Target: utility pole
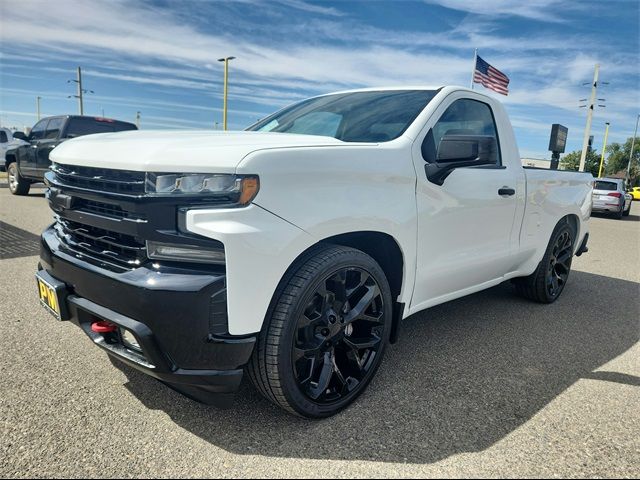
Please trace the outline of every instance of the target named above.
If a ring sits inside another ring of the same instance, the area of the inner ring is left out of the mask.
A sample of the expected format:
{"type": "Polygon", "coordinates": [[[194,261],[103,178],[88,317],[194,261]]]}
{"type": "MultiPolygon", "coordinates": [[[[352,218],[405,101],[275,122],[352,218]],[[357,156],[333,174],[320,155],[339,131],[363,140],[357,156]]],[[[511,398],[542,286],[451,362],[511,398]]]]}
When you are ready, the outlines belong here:
{"type": "Polygon", "coordinates": [[[223,105],[223,130],[226,131],[227,129],[227,108],[228,86],[228,65],[229,61],[237,58],[232,56],[218,59],[219,62],[224,62],[224,82],[223,105]]]}
{"type": "Polygon", "coordinates": [[[41,98],[42,97],[38,96],[36,98],[37,116],[37,120],[38,122],[41,118],[40,102],[41,98]]]}
{"type": "Polygon", "coordinates": [[[637,115],[637,116],[635,129],[632,141],[631,150],[628,165],[627,167],[626,178],[627,187],[629,187],[631,162],[632,162],[635,144],[635,140],[637,135],[638,127],[638,123],[640,120],[640,114],[637,115]]]}
{"type": "Polygon", "coordinates": [[[77,97],[79,101],[79,112],[82,117],[83,113],[83,91],[82,86],[81,67],[77,67],[77,86],[78,90],[77,97]]]}
{"type": "Polygon", "coordinates": [[[594,80],[593,80],[591,96],[588,104],[587,121],[584,134],[583,144],[579,168],[579,171],[584,172],[587,153],[588,144],[590,133],[593,114],[595,106],[596,96],[598,81],[599,71],[600,65],[596,63],[595,67],[594,80]]]}
{"type": "Polygon", "coordinates": [[[140,127],[140,119],[141,113],[142,112],[138,111],[136,113],[136,119],[135,123],[137,128],[139,129],[140,127]]]}
{"type": "Polygon", "coordinates": [[[77,94],[68,96],[67,98],[77,98],[79,103],[79,114],[82,115],[84,111],[83,106],[83,93],[95,93],[91,90],[86,90],[82,88],[82,78],[81,67],[77,67],[77,80],[68,80],[67,83],[75,82],[77,85],[77,94]]]}
{"type": "Polygon", "coordinates": [[[598,178],[601,178],[602,176],[603,169],[604,165],[604,161],[608,136],[608,135],[610,124],[611,123],[607,122],[605,123],[606,127],[603,146],[598,176],[598,178]]]}

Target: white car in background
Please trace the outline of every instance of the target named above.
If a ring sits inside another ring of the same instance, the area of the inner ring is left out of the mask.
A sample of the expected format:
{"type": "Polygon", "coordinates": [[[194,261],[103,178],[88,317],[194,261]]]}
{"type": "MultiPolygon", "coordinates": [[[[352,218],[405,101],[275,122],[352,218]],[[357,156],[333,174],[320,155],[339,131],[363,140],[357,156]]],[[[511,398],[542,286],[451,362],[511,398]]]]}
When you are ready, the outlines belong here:
{"type": "Polygon", "coordinates": [[[612,178],[600,178],[595,180],[594,188],[592,193],[593,199],[593,212],[613,214],[614,218],[621,219],[625,216],[629,216],[633,197],[625,192],[625,187],[624,180],[612,178]]]}
{"type": "Polygon", "coordinates": [[[27,144],[27,142],[13,137],[13,132],[6,128],[0,128],[0,170],[5,171],[5,155],[7,151],[18,147],[27,144]]]}

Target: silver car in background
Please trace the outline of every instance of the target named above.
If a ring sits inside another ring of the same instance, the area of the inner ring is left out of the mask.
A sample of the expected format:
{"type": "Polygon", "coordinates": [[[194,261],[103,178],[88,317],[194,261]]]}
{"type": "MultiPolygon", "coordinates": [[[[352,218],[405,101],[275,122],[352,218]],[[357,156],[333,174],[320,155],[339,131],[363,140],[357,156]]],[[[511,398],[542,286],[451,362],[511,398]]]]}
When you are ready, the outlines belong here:
{"type": "Polygon", "coordinates": [[[592,211],[595,212],[609,213],[613,214],[616,218],[620,219],[624,216],[629,215],[631,207],[632,199],[631,195],[626,194],[625,183],[623,179],[607,178],[600,178],[595,180],[593,194],[593,204],[592,211]]]}

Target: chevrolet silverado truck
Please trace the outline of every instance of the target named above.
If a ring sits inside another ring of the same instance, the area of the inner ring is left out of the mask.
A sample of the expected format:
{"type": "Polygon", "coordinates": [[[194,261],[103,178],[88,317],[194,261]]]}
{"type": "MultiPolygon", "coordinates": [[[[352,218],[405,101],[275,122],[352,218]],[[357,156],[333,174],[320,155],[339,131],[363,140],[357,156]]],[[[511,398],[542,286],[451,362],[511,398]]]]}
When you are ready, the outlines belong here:
{"type": "Polygon", "coordinates": [[[28,195],[32,183],[43,182],[45,172],[49,170],[51,163],[49,156],[51,151],[58,145],[69,139],[91,134],[132,130],[137,129],[136,124],[98,117],[66,115],[45,118],[36,123],[28,136],[20,135],[19,139],[23,140],[20,145],[6,151],[4,162],[8,176],[10,192],[15,195],[28,195]]]}
{"type": "Polygon", "coordinates": [[[128,132],[94,135],[65,142],[52,152],[53,166],[46,176],[48,199],[56,221],[42,234],[38,287],[41,303],[60,320],[75,322],[118,365],[127,364],[202,402],[228,407],[245,373],[266,398],[291,413],[310,418],[328,417],[349,405],[362,393],[379,367],[388,344],[397,341],[401,320],[428,308],[512,280],[518,293],[543,304],[557,301],[567,284],[573,257],[587,251],[593,177],[589,174],[523,168],[510,122],[499,101],[474,91],[451,86],[439,88],[394,88],[358,90],[320,96],[289,106],[240,132],[128,132]]]}

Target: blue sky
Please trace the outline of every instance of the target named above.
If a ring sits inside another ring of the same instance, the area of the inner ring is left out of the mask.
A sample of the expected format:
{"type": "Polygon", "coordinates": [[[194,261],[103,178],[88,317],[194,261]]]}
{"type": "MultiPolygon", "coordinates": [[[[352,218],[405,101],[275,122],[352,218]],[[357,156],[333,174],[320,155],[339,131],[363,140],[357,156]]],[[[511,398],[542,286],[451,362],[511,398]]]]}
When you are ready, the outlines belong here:
{"type": "Polygon", "coordinates": [[[23,1],[0,0],[0,123],[7,126],[31,126],[35,121],[36,96],[41,96],[42,115],[77,113],[74,85],[66,83],[82,65],[84,86],[96,92],[85,97],[85,113],[133,121],[137,111],[141,111],[141,128],[211,128],[222,121],[222,64],[215,60],[224,56],[237,56],[230,64],[229,128],[241,129],[278,108],[309,96],[353,87],[395,85],[469,85],[474,49],[487,61],[507,74],[511,80],[508,98],[476,87],[503,100],[512,118],[522,156],[548,158],[547,145],[552,122],[569,126],[568,151],[581,148],[586,112],[578,107],[580,99],[587,97],[595,63],[601,63],[601,81],[610,82],[599,91],[598,97],[605,98],[607,107],[596,109],[592,132],[597,150],[601,146],[605,121],[611,122],[610,141],[623,141],[633,134],[636,114],[640,112],[640,2],[633,0],[460,0],[311,2],[305,0],[151,1],[23,1]]]}

